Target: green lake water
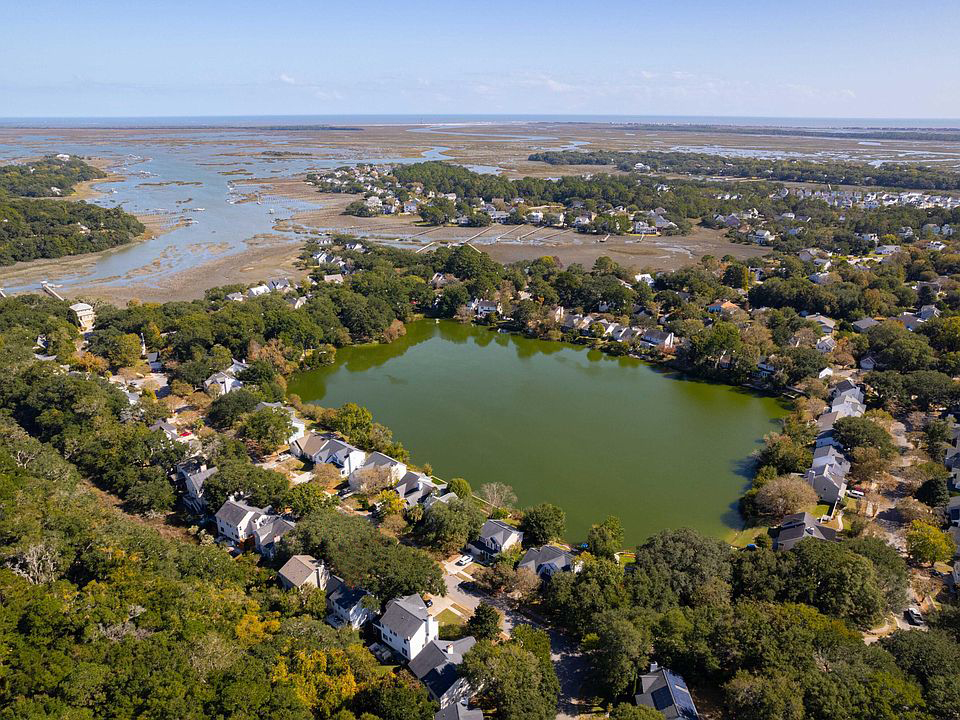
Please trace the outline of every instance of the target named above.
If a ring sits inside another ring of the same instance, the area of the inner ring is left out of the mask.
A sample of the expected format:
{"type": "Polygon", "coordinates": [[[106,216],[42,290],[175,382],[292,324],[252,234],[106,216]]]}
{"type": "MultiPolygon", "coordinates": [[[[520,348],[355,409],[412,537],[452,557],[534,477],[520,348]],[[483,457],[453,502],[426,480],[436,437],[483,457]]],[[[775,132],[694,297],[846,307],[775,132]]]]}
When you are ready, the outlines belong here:
{"type": "Polygon", "coordinates": [[[568,540],[581,541],[590,525],[613,513],[623,520],[628,546],[661,529],[688,526],[719,538],[738,525],[736,502],[747,483],[748,457],[786,412],[777,400],[751,394],[736,388],[681,379],[631,358],[613,358],[583,347],[502,334],[481,327],[428,320],[409,324],[406,336],[391,344],[340,348],[333,366],[301,373],[292,379],[288,389],[306,401],[333,407],[352,401],[368,407],[377,421],[387,425],[410,452],[414,463],[429,462],[438,478],[465,477],[476,489],[485,482],[502,482],[514,487],[521,507],[546,501],[560,505],[567,512],[568,540]]]}

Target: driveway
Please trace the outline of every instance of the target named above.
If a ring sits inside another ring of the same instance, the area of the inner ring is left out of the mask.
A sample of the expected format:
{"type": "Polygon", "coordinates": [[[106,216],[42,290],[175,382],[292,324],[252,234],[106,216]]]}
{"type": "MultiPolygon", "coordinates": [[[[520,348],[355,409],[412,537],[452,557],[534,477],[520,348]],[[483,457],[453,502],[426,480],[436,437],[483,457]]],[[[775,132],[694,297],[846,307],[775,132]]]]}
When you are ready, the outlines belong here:
{"type": "Polygon", "coordinates": [[[436,615],[455,604],[472,612],[483,601],[499,609],[502,614],[501,628],[508,636],[516,624],[527,624],[546,631],[550,637],[553,662],[560,682],[561,690],[557,718],[564,720],[576,720],[579,716],[577,701],[580,687],[586,677],[589,661],[579,650],[578,646],[561,633],[525,616],[511,606],[506,598],[490,596],[477,590],[465,588],[463,584],[473,581],[472,571],[479,566],[473,563],[463,567],[456,566],[454,561],[443,563],[444,577],[447,593],[445,598],[436,597],[430,614],[436,615]]]}

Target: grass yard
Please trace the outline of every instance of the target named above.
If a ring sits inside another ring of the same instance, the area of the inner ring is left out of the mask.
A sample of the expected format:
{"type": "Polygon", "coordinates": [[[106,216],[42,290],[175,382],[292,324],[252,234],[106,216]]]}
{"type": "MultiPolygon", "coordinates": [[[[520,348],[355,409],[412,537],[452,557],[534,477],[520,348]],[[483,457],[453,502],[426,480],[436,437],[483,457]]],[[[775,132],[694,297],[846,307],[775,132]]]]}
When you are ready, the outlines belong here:
{"type": "Polygon", "coordinates": [[[437,622],[441,626],[458,625],[456,626],[462,625],[466,622],[465,618],[452,611],[451,609],[447,608],[440,612],[436,617],[437,622]]]}

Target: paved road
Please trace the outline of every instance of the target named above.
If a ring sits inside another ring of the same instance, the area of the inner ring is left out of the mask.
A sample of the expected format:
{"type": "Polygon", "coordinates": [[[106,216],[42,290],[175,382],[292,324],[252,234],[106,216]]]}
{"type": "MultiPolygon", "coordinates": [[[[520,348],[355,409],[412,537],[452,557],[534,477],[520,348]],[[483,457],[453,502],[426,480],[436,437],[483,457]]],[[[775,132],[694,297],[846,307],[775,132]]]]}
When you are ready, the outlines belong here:
{"type": "Polygon", "coordinates": [[[580,688],[588,669],[588,659],[580,652],[576,644],[559,632],[543,625],[523,615],[513,608],[505,598],[491,596],[462,586],[471,577],[471,569],[477,566],[457,567],[452,561],[443,565],[447,594],[445,598],[436,598],[431,612],[437,614],[454,603],[473,612],[482,600],[496,607],[503,613],[502,630],[509,635],[515,624],[528,624],[547,631],[551,641],[552,655],[561,688],[558,718],[562,720],[575,720],[579,715],[576,702],[580,688]]]}

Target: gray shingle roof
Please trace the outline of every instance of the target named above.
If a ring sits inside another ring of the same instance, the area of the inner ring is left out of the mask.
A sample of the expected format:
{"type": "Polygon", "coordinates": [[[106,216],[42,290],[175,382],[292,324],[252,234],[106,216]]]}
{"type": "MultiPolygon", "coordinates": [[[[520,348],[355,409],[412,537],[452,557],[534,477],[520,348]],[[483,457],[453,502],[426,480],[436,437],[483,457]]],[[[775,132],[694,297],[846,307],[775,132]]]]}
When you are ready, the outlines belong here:
{"type": "Polygon", "coordinates": [[[483,714],[481,710],[477,709],[468,709],[464,706],[458,703],[453,703],[437,712],[433,720],[483,720],[483,714]]]}
{"type": "Polygon", "coordinates": [[[380,625],[387,627],[401,637],[410,638],[426,623],[429,617],[427,608],[421,596],[416,594],[392,600],[387,605],[386,610],[381,618],[380,625]]]}
{"type": "Polygon", "coordinates": [[[434,698],[439,699],[454,685],[458,678],[457,666],[463,661],[463,656],[475,645],[476,641],[471,635],[456,641],[442,640],[435,640],[428,644],[414,659],[410,661],[409,668],[414,675],[423,683],[434,698]]]}

